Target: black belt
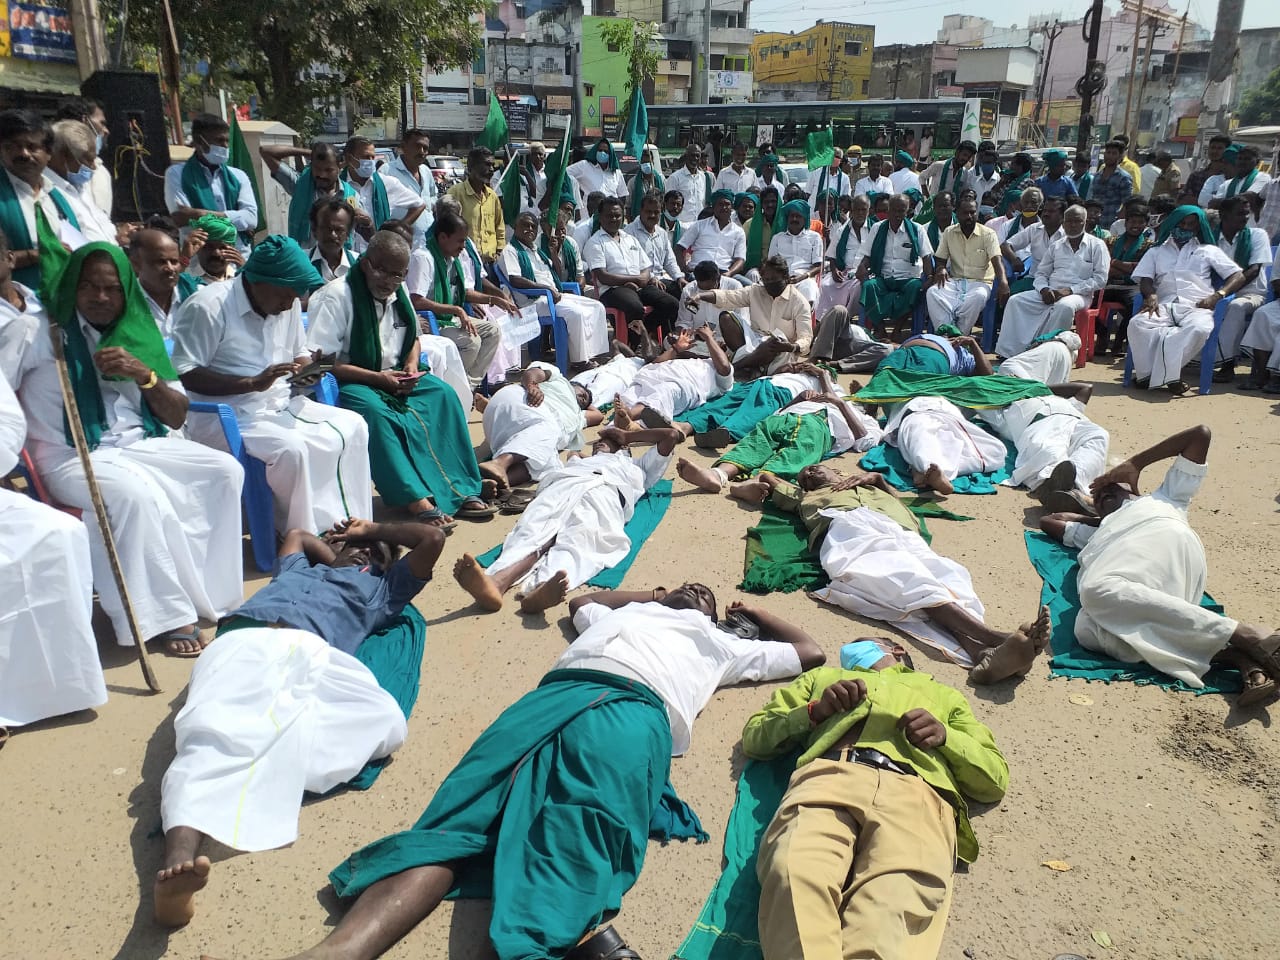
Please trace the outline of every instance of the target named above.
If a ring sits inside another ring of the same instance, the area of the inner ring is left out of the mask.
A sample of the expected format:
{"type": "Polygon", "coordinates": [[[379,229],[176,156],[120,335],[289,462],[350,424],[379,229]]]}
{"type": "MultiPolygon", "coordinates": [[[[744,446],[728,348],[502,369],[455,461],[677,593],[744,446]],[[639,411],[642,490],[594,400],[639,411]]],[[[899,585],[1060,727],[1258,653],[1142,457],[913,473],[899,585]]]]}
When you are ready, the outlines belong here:
{"type": "Polygon", "coordinates": [[[916,776],[915,771],[909,767],[898,763],[875,749],[853,746],[844,746],[831,749],[821,755],[821,759],[833,761],[847,761],[865,765],[907,776],[916,776]]]}

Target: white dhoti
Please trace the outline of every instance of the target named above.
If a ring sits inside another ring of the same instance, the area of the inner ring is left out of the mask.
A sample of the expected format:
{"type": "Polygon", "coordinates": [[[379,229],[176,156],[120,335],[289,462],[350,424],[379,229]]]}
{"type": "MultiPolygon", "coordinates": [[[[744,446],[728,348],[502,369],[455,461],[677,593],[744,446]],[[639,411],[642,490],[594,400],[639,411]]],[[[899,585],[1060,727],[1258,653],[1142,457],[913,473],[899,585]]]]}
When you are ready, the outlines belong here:
{"type": "MultiPolygon", "coordinates": [[[[563,293],[560,300],[555,304],[557,315],[565,321],[568,335],[570,362],[578,363],[609,352],[610,337],[605,307],[600,301],[570,293],[563,293]]],[[[545,298],[536,300],[540,316],[548,316],[548,310],[545,298]]]]}
{"type": "Polygon", "coordinates": [[[1052,304],[1044,304],[1039,291],[1034,290],[1016,294],[1007,301],[995,352],[1000,357],[1011,357],[1028,349],[1038,335],[1069,329],[1074,325],[1075,313],[1088,305],[1084,297],[1077,295],[1068,295],[1052,304]]]}
{"type": "Polygon", "coordinates": [[[819,297],[819,285],[816,279],[807,276],[805,279],[799,281],[794,284],[795,289],[804,297],[812,309],[819,297]]]}
{"type": "Polygon", "coordinates": [[[523,389],[513,385],[495,392],[483,414],[484,435],[491,447],[491,459],[510,454],[523,457],[531,478],[537,482],[549,470],[560,465],[560,442],[563,431],[545,402],[537,407],[528,406],[523,389]]]}
{"type": "Polygon", "coordinates": [[[1090,421],[1059,413],[1036,420],[1011,441],[1017,449],[1016,466],[1008,482],[1010,486],[1024,486],[1031,490],[1038,489],[1060,462],[1069,461],[1076,467],[1077,488],[1087,491],[1095,478],[1105,472],[1109,438],[1107,431],[1090,421]]]}
{"type": "Polygon", "coordinates": [[[1080,346],[1080,338],[1072,331],[1064,331],[1058,339],[1040,343],[1002,362],[997,372],[1003,376],[1008,376],[1040,382],[1050,386],[1068,383],[1080,346]]]}
{"type": "Polygon", "coordinates": [[[914,471],[925,473],[931,464],[936,464],[945,478],[952,481],[956,476],[994,471],[1005,462],[1007,451],[1002,441],[964,418],[957,407],[912,411],[902,419],[890,442],[899,448],[904,459],[914,471]]]}
{"type": "Polygon", "coordinates": [[[108,698],[91,623],[93,578],[88,535],[82,521],[10,490],[0,490],[0,581],[5,587],[5,601],[0,611],[0,726],[19,726],[50,717],[99,706],[108,698]]]}
{"type": "Polygon", "coordinates": [[[1280,352],[1276,349],[1280,341],[1280,301],[1274,301],[1261,307],[1255,312],[1242,337],[1241,345],[1255,351],[1270,351],[1271,355],[1267,363],[1268,368],[1272,370],[1280,370],[1280,352]]]}
{"type": "Polygon", "coordinates": [[[1258,292],[1251,293],[1237,293],[1226,307],[1223,322],[1219,332],[1217,361],[1234,360],[1240,356],[1243,336],[1255,313],[1266,301],[1265,294],[1258,292]]]}
{"type": "Polygon", "coordinates": [[[973,666],[970,657],[948,632],[927,618],[927,609],[953,602],[981,621],[985,611],[975,593],[968,570],[954,561],[937,555],[920,536],[870,508],[861,507],[851,511],[824,511],[832,520],[820,551],[820,562],[831,580],[829,585],[814,592],[814,597],[866,617],[886,621],[921,641],[937,648],[962,666],[973,666]]]}
{"type": "MultiPolygon", "coordinates": [[[[123,447],[101,447],[92,454],[96,479],[108,514],[132,604],[142,635],[148,639],[200,619],[215,621],[239,606],[244,596],[240,507],[243,473],[239,462],[222,452],[185,439],[167,437],[142,440],[123,447]]],[[[131,646],[132,637],[93,513],[93,506],[78,457],[72,448],[40,445],[36,466],[50,494],[59,502],[86,511],[94,584],[120,643],[131,646]]]]}
{"type": "Polygon", "coordinates": [[[1183,368],[1194,359],[1198,359],[1213,329],[1214,320],[1212,311],[1177,302],[1170,304],[1161,303],[1154,315],[1144,309],[1134,314],[1128,326],[1128,336],[1133,366],[1133,374],[1136,379],[1149,379],[1151,389],[1179,379],[1183,368]]]}
{"type": "Polygon", "coordinates": [[[518,563],[542,548],[554,537],[556,541],[519,582],[524,593],[528,593],[563,569],[567,573],[570,589],[576,588],[603,570],[616,564],[626,557],[631,548],[631,542],[625,531],[625,514],[618,490],[598,476],[562,478],[540,490],[504,540],[501,554],[488,570],[491,575],[518,563]]]}
{"type": "MultiPolygon", "coordinates": [[[[315,533],[326,532],[339,518],[372,516],[372,488],[368,452],[368,426],[359,414],[336,407],[320,404],[301,396],[291,398],[286,408],[277,412],[261,411],[236,418],[248,454],[266,463],[266,479],[273,492],[276,530],[300,529],[315,533]]],[[[225,437],[216,416],[195,413],[188,418],[187,433],[191,439],[223,451],[227,449],[225,437]]]]}
{"type": "Polygon", "coordinates": [[[287,845],[297,838],[299,813],[304,791],[322,793],[354,777],[368,761],[389,755],[403,743],[408,729],[399,705],[379,684],[366,666],[309,632],[292,629],[251,628],[231,631],[216,639],[201,655],[192,672],[186,704],[174,722],[177,752],[163,779],[161,807],[163,830],[189,826],[236,850],[259,851],[287,845]]]}
{"type": "Polygon", "coordinates": [[[851,272],[847,275],[847,279],[841,282],[836,281],[829,271],[824,273],[820,285],[816,313],[818,317],[822,317],[833,307],[838,305],[845,307],[851,318],[858,312],[861,284],[851,272]]]}
{"type": "Polygon", "coordinates": [[[457,395],[464,413],[471,410],[474,402],[473,393],[467,371],[457,346],[452,340],[442,335],[422,334],[419,338],[421,359],[426,361],[431,374],[446,382],[457,395]]]}
{"type": "Polygon", "coordinates": [[[991,285],[981,281],[958,279],[948,279],[943,285],[933,284],[926,289],[925,296],[931,327],[934,331],[943,324],[955,324],[966,336],[970,333],[984,309],[991,295],[991,285]]]}
{"type": "Polygon", "coordinates": [[[599,410],[606,406],[612,405],[615,397],[628,389],[645,362],[642,358],[618,355],[612,358],[607,364],[578,374],[571,378],[572,382],[585,387],[592,392],[592,407],[599,410]]]}
{"type": "Polygon", "coordinates": [[[1144,662],[1194,688],[1201,688],[1212,657],[1226,647],[1239,623],[1198,606],[1207,581],[1207,567],[1202,542],[1175,508],[1150,496],[1128,504],[1107,519],[1081,551],[1078,584],[1081,606],[1074,633],[1081,645],[1125,662],[1144,662]]]}

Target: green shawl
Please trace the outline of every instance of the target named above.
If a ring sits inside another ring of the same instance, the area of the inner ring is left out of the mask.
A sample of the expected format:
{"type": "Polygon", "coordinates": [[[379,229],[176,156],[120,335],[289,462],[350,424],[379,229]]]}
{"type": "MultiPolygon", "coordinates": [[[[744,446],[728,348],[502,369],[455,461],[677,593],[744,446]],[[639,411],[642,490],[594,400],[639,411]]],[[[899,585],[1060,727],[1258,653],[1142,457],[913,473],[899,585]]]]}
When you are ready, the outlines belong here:
{"type": "MultiPolygon", "coordinates": [[[[882,272],[888,237],[890,230],[887,219],[883,228],[877,231],[871,246],[869,257],[871,273],[878,277],[882,272]]],[[[916,263],[919,257],[919,227],[908,218],[904,218],[903,222],[911,248],[910,263],[916,263]]]]}
{"type": "MultiPolygon", "coordinates": [[[[382,370],[382,353],[379,323],[373,305],[373,297],[365,279],[360,263],[362,258],[345,275],[352,296],[353,314],[349,351],[349,363],[374,372],[382,370]]],[[[397,311],[406,327],[406,332],[396,366],[403,368],[416,342],[417,316],[402,284],[397,291],[391,308],[397,311]]],[[[438,275],[443,275],[444,270],[438,270],[438,275]]]]}
{"type": "MultiPolygon", "coordinates": [[[[853,234],[854,228],[851,218],[844,226],[837,244],[836,255],[835,259],[837,268],[841,270],[846,270],[846,260],[850,238],[853,234]]],[[[861,242],[861,235],[855,238],[860,246],[861,242]]],[[[867,224],[864,220],[863,230],[869,229],[867,224]]]]}
{"type": "Polygon", "coordinates": [[[994,209],[994,213],[998,216],[1007,214],[1012,204],[1020,198],[1023,188],[1031,179],[1030,171],[1020,175],[1006,185],[994,209]]]}
{"type": "MultiPolygon", "coordinates": [[[[375,229],[381,229],[382,225],[390,218],[390,208],[385,185],[380,175],[375,172],[370,176],[373,183],[373,208],[371,215],[374,222],[375,229]]],[[[340,182],[350,185],[350,170],[345,168],[340,175],[340,182]]],[[[355,190],[351,188],[354,196],[355,190]]]]}
{"type": "Polygon", "coordinates": [[[1145,234],[1140,234],[1129,244],[1125,247],[1124,242],[1127,238],[1127,233],[1114,238],[1112,245],[1112,259],[1122,263],[1135,262],[1146,241],[1145,234]]]}
{"type": "MultiPolygon", "coordinates": [[[[45,216],[40,204],[35,204],[37,237],[30,236],[21,206],[8,175],[0,171],[0,225],[8,239],[10,249],[14,251],[36,249],[39,253],[39,263],[13,271],[13,279],[40,292],[42,276],[48,276],[50,283],[54,282],[66,258],[65,248],[45,216]]],[[[49,195],[62,218],[79,229],[80,225],[63,194],[55,188],[49,188],[49,195]]]]}
{"type": "MultiPolygon", "coordinates": [[[[310,214],[315,201],[315,189],[310,165],[297,178],[293,195],[289,206],[287,227],[288,235],[301,244],[309,244],[312,240],[310,214]]],[[[355,192],[348,182],[340,179],[338,183],[343,200],[355,205],[355,192]]],[[[349,237],[348,247],[352,242],[349,237]]]]}
{"type": "Polygon", "coordinates": [[[634,219],[638,217],[644,195],[650,190],[655,189],[665,194],[665,180],[661,173],[656,168],[651,176],[652,183],[648,186],[644,186],[645,175],[637,170],[632,182],[629,209],[629,218],[634,219]]]}
{"type": "Polygon", "coordinates": [[[1039,215],[1028,221],[1023,218],[1019,210],[1017,216],[1011,218],[1002,242],[1007,242],[1023,228],[1024,224],[1029,226],[1039,221],[1039,215]]]}
{"type": "Polygon", "coordinates": [[[672,245],[678,243],[683,231],[683,225],[679,219],[669,214],[664,208],[662,213],[661,226],[668,231],[672,245]]]}
{"type": "Polygon", "coordinates": [[[483,281],[485,273],[480,255],[472,240],[469,236],[464,243],[464,251],[471,261],[474,267],[473,276],[475,277],[473,289],[478,292],[483,292],[483,281]]]}
{"type": "MultiPolygon", "coordinates": [[[[210,182],[206,180],[198,155],[193,155],[183,166],[181,177],[182,189],[191,206],[198,209],[217,210],[210,182]]],[[[213,175],[220,177],[222,181],[225,205],[224,211],[237,209],[240,186],[239,180],[232,175],[228,166],[224,164],[218,167],[213,175]]]]}
{"type": "Polygon", "coordinates": [[[1258,172],[1258,168],[1256,167],[1243,178],[1234,178],[1227,184],[1225,195],[1228,199],[1238,193],[1247,192],[1256,179],[1258,172]]]}
{"type": "Polygon", "coordinates": [[[957,163],[959,157],[954,157],[950,160],[945,162],[941,174],[938,188],[934,194],[949,191],[954,192],[963,174],[964,166],[957,163]],[[950,183],[948,186],[948,175],[950,175],[950,183]]]}
{"type": "Polygon", "coordinates": [[[466,286],[462,273],[460,263],[456,258],[450,261],[446,261],[438,245],[437,238],[433,235],[426,240],[426,248],[432,259],[434,268],[430,299],[435,302],[455,306],[464,306],[466,286]]]}
{"type": "Polygon", "coordinates": [[[550,259],[548,255],[540,250],[533,251],[525,247],[523,243],[513,237],[512,242],[517,255],[522,278],[531,282],[536,282],[536,277],[530,253],[535,253],[544,263],[555,277],[555,272],[550,259]]]}
{"type": "MultiPolygon", "coordinates": [[[[561,249],[561,257],[566,271],[569,275],[565,277],[560,276],[552,264],[552,272],[559,283],[576,282],[579,274],[577,255],[573,246],[566,237],[561,249]]],[[[549,263],[553,264],[550,254],[549,247],[545,233],[540,236],[539,252],[549,263]]]]}
{"type": "MultiPolygon", "coordinates": [[[[93,241],[70,254],[65,268],[50,286],[49,296],[44,301],[50,316],[62,330],[67,367],[86,440],[91,450],[98,447],[107,428],[107,419],[97,370],[77,316],[76,292],[85,260],[93,254],[104,253],[112,259],[124,290],[125,305],[121,316],[102,334],[97,350],[119,346],[156,373],[159,379],[170,381],[177,379],[163,339],[147,304],[141,287],[123,250],[113,244],[93,241]]],[[[145,391],[142,395],[141,411],[145,435],[149,437],[165,436],[166,428],[151,412],[145,391]]],[[[68,445],[72,444],[70,427],[64,409],[64,430],[68,445]]]]}
{"type": "Polygon", "coordinates": [[[1215,241],[1205,210],[1194,204],[1185,204],[1176,208],[1161,221],[1156,242],[1160,246],[1168,240],[1174,230],[1187,216],[1196,216],[1199,224],[1198,231],[1198,238],[1201,243],[1213,245],[1215,241]]]}
{"type": "MultiPolygon", "coordinates": [[[[763,202],[766,194],[771,191],[780,202],[780,194],[775,188],[769,187],[762,192],[758,201],[756,211],[747,227],[746,250],[744,261],[744,270],[758,268],[767,253],[769,241],[773,235],[783,228],[782,207],[781,202],[776,205],[774,219],[767,225],[770,235],[769,239],[765,237],[766,226],[763,210],[763,202]]],[[[679,237],[673,237],[673,242],[679,237]]]]}
{"type": "MultiPolygon", "coordinates": [[[[1242,270],[1250,268],[1253,249],[1252,232],[1247,224],[1239,229],[1235,239],[1233,254],[1233,259],[1242,270]]],[[[1220,245],[1222,236],[1220,226],[1215,233],[1215,239],[1220,245]]]]}
{"type": "Polygon", "coordinates": [[[959,406],[971,409],[1001,408],[1022,399],[1049,395],[1051,391],[1041,382],[1000,375],[980,376],[957,376],[881,367],[862,390],[854,397],[856,402],[881,404],[905,402],[918,396],[941,396],[959,406]]]}

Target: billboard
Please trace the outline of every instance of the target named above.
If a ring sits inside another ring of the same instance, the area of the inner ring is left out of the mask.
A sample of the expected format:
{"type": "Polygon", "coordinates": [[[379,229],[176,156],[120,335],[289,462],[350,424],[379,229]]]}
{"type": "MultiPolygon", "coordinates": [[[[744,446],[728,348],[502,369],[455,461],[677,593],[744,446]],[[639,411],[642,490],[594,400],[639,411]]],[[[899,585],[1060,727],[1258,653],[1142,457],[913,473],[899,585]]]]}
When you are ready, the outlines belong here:
{"type": "Polygon", "coordinates": [[[16,58],[74,65],[78,63],[70,11],[57,0],[7,0],[7,14],[10,55],[16,58]]]}

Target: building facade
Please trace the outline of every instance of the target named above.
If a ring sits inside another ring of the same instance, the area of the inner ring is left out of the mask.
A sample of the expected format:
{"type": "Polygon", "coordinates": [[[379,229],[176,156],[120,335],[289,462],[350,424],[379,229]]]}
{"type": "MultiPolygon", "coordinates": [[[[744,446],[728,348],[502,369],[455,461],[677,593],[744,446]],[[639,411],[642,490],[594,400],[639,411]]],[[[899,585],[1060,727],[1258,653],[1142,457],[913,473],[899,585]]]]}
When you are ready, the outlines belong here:
{"type": "Polygon", "coordinates": [[[963,91],[955,84],[957,46],[941,43],[910,44],[893,44],[875,48],[869,80],[869,98],[874,99],[930,99],[961,96],[963,91]]]}
{"type": "Polygon", "coordinates": [[[107,64],[104,30],[96,0],[7,0],[5,16],[0,21],[0,108],[14,107],[52,111],[66,96],[79,96],[81,83],[107,64]]]}
{"type": "Polygon", "coordinates": [[[869,97],[875,33],[873,26],[840,22],[818,22],[814,27],[799,33],[760,32],[755,35],[752,48],[755,99],[765,101],[859,100],[869,97]]]}

